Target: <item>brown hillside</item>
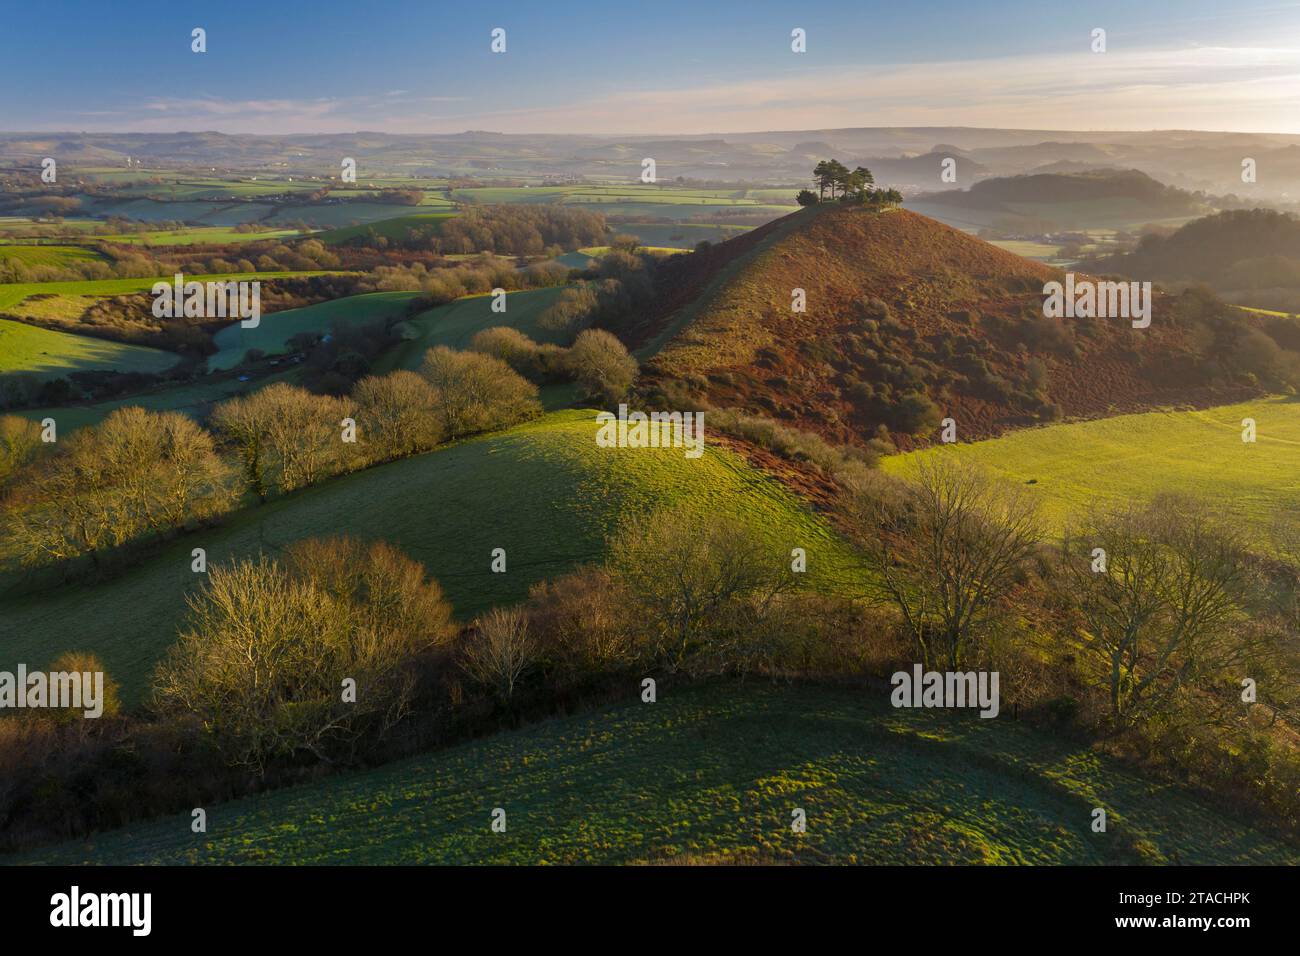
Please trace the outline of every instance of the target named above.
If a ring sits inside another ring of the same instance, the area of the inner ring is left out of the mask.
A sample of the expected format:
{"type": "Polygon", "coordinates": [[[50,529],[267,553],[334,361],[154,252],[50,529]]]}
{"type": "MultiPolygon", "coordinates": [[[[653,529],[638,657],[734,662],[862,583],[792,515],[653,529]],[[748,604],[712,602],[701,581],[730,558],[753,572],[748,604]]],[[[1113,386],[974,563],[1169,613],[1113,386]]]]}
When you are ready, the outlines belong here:
{"type": "Polygon", "coordinates": [[[1062,276],[1045,265],[1024,259],[914,212],[836,205],[806,209],[714,249],[665,261],[656,280],[666,305],[638,331],[641,344],[672,335],[646,368],[645,380],[667,400],[739,408],[787,421],[838,442],[864,442],[883,424],[903,447],[935,438],[939,417],[952,416],[963,441],[1058,417],[1092,417],[1172,404],[1205,404],[1245,397],[1256,389],[1188,384],[1207,381],[1171,299],[1157,295],[1150,328],[1135,331],[1124,319],[1048,319],[1043,316],[1043,282],[1062,276]],[[791,311],[792,289],[806,290],[807,312],[791,311]]]}

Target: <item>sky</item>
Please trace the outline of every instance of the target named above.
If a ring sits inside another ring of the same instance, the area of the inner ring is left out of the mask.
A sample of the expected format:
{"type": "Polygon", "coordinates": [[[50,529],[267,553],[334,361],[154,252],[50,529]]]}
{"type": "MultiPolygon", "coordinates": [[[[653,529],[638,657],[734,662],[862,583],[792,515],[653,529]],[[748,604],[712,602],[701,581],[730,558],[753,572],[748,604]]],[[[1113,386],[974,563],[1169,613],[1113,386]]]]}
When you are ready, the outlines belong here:
{"type": "Polygon", "coordinates": [[[1075,130],[1191,129],[1300,134],[1300,0],[1125,0],[1119,3],[1054,0],[819,0],[815,3],[721,0],[536,0],[512,3],[428,0],[416,2],[109,0],[0,0],[0,131],[297,133],[336,132],[452,133],[471,129],[518,133],[687,134],[873,126],[964,126],[1075,130]],[[806,53],[792,52],[791,30],[806,30],[806,53]],[[195,27],[206,30],[207,52],[190,50],[195,27]],[[491,52],[491,32],[505,30],[505,53],[491,52]],[[1105,30],[1106,52],[1093,52],[1093,29],[1105,30]]]}

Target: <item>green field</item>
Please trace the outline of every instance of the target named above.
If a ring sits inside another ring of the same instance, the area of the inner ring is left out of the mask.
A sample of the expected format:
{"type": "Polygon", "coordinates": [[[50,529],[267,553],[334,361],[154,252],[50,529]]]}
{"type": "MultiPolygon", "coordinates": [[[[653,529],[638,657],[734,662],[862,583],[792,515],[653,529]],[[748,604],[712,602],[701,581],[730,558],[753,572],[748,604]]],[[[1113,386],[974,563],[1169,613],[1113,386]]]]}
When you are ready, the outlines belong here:
{"type": "Polygon", "coordinates": [[[298,538],[346,532],[389,541],[424,562],[462,616],[498,603],[522,600],[531,584],[601,556],[604,537],[621,516],[680,501],[708,512],[734,515],[756,527],[773,545],[775,560],[786,561],[793,546],[808,549],[810,584],[842,582],[853,555],[826,524],[780,484],[727,450],[709,446],[700,459],[687,460],[682,449],[601,449],[595,443],[594,412],[573,410],[550,414],[539,421],[334,480],[233,516],[225,525],[180,540],[109,582],[0,601],[0,670],[13,670],[19,661],[35,669],[70,647],[96,652],[132,702],[141,698],[153,665],[173,639],[184,610],[184,595],[200,583],[190,568],[192,547],[205,547],[210,564],[277,550],[298,538]],[[496,546],[507,550],[509,574],[490,573],[490,555],[496,546]]]}
{"type": "Polygon", "coordinates": [[[251,232],[240,232],[226,226],[201,226],[187,228],[177,231],[166,231],[158,230],[135,233],[108,235],[97,237],[106,242],[125,244],[172,246],[237,243],[297,237],[299,233],[295,230],[286,229],[251,232]]]}
{"type": "MultiPolygon", "coordinates": [[[[173,280],[171,276],[146,278],[120,278],[97,280],[62,281],[39,283],[10,283],[0,284],[0,311],[11,310],[29,296],[37,294],[110,296],[149,291],[156,282],[173,280]]],[[[186,281],[226,280],[230,279],[257,280],[330,274],[326,271],[235,273],[186,276],[186,281]]]]}
{"type": "Polygon", "coordinates": [[[478,331],[494,326],[512,326],[538,342],[559,342],[562,336],[539,327],[537,321],[543,312],[555,302],[563,290],[559,287],[511,292],[506,296],[506,311],[502,313],[492,312],[493,297],[489,294],[468,296],[420,314],[407,322],[409,338],[374,363],[377,371],[384,372],[399,368],[417,369],[428,349],[440,345],[464,350],[478,331]]]}
{"type": "Polygon", "coordinates": [[[192,834],[189,812],[25,854],[11,862],[66,864],[611,864],[642,863],[1071,864],[1158,863],[1297,864],[1300,851],[1175,787],[1154,782],[1086,748],[1042,736],[1007,718],[989,720],[948,711],[894,710],[884,690],[758,684],[662,689],[657,704],[633,704],[545,722],[375,769],[208,807],[208,831],[192,834]],[[1090,831],[1092,808],[1107,809],[1107,833],[1090,831]],[[506,811],[506,833],[491,832],[491,814],[498,807],[506,811]],[[806,813],[806,834],[791,832],[793,809],[806,813]]]}
{"type": "Polygon", "coordinates": [[[118,407],[138,406],[157,411],[178,411],[195,416],[205,415],[211,405],[236,395],[245,394],[278,381],[297,382],[300,377],[301,366],[292,366],[276,373],[247,382],[239,382],[236,377],[210,378],[194,383],[168,385],[149,392],[90,404],[18,410],[15,414],[37,421],[51,416],[57,421],[60,436],[81,427],[96,424],[118,407]]]}
{"type": "Polygon", "coordinates": [[[226,370],[234,368],[242,362],[248,350],[259,349],[269,355],[287,351],[289,339],[302,332],[328,332],[338,325],[366,325],[399,315],[418,294],[411,292],[386,292],[353,296],[262,316],[257,328],[246,329],[237,321],[218,331],[212,338],[220,351],[208,357],[208,368],[214,370],[226,370]]]}
{"type": "Polygon", "coordinates": [[[100,261],[104,258],[98,251],[81,246],[55,245],[32,245],[0,244],[0,262],[9,261],[22,263],[27,266],[44,266],[61,268],[77,262],[100,261]]]}
{"type": "Polygon", "coordinates": [[[424,233],[432,228],[435,232],[441,222],[454,216],[455,212],[440,212],[407,215],[368,223],[328,230],[317,237],[327,244],[336,244],[366,235],[372,232],[393,241],[407,241],[415,232],[424,233]]]}
{"type": "Polygon", "coordinates": [[[412,207],[404,204],[375,202],[360,200],[324,205],[276,205],[274,213],[262,222],[268,225],[283,225],[302,221],[313,228],[328,229],[360,223],[371,223],[410,215],[412,207]]]}
{"type": "Polygon", "coordinates": [[[180,361],[179,356],[166,351],[40,328],[0,318],[0,373],[29,373],[44,379],[58,378],[77,371],[106,370],[133,372],[159,373],[172,367],[180,361]]]}
{"type": "Polygon", "coordinates": [[[1168,491],[1190,495],[1212,505],[1218,513],[1240,523],[1265,540],[1276,516],[1294,511],[1300,498],[1300,400],[1267,398],[1204,410],[1155,412],[1021,430],[992,440],[928,450],[883,459],[882,468],[904,473],[917,458],[952,452],[1014,482],[1029,485],[1057,530],[1096,502],[1121,504],[1168,491]],[[1257,442],[1250,444],[1242,442],[1242,419],[1249,417],[1257,422],[1257,442]]]}

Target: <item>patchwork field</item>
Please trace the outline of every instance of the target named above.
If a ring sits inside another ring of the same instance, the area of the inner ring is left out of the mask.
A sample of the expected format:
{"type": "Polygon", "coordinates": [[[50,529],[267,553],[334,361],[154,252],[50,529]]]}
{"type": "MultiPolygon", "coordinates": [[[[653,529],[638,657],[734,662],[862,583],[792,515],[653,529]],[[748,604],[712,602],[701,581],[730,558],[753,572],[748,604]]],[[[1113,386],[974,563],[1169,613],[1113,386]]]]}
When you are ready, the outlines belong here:
{"type": "Polygon", "coordinates": [[[1241,522],[1260,540],[1268,540],[1269,529],[1277,516],[1294,512],[1300,496],[1300,401],[1293,398],[1271,398],[1197,411],[1155,412],[1021,430],[993,440],[930,449],[884,459],[885,470],[905,473],[919,458],[950,453],[974,462],[1011,481],[1030,486],[1057,531],[1095,502],[1122,503],[1168,492],[1185,494],[1211,503],[1220,514],[1241,522]],[[1242,442],[1242,419],[1254,418],[1258,430],[1256,443],[1242,442]]]}
{"type": "Polygon", "coordinates": [[[114,342],[103,339],[43,329],[10,320],[0,319],[0,373],[30,373],[43,379],[58,378],[72,372],[96,370],[159,373],[179,363],[179,356],[162,350],[114,342]]]}
{"type": "Polygon", "coordinates": [[[1185,791],[1153,781],[1082,747],[1044,737],[1009,719],[889,708],[886,689],[715,685],[690,689],[662,689],[655,705],[637,703],[542,723],[380,768],[209,807],[207,834],[193,835],[188,813],[29,853],[11,862],[69,864],[472,864],[766,863],[949,864],[1250,863],[1297,864],[1297,847],[1254,830],[1185,791]],[[1107,808],[1108,832],[1090,832],[1091,810],[1107,808]],[[491,813],[497,807],[506,810],[506,833],[491,832],[491,813]],[[806,812],[806,834],[790,829],[795,807],[806,812]]]}
{"type": "Polygon", "coordinates": [[[471,615],[493,605],[522,599],[532,583],[601,557],[604,539],[621,517],[680,502],[707,514],[730,514],[750,524],[771,542],[774,560],[786,561],[793,546],[808,549],[810,585],[838,586],[847,579],[854,556],[827,524],[776,481],[725,449],[709,446],[700,459],[687,460],[682,449],[601,449],[595,443],[596,425],[591,411],[570,410],[547,415],[539,421],[334,480],[232,517],[226,525],[181,539],[109,582],[0,601],[0,670],[12,669],[21,661],[36,669],[69,645],[98,653],[130,702],[141,699],[154,663],[171,642],[185,610],[184,596],[201,582],[190,569],[190,549],[204,546],[211,564],[276,551],[293,540],[342,530],[390,542],[424,562],[461,615],[471,615]],[[507,550],[509,574],[490,573],[490,554],[496,546],[507,550]]]}
{"type": "Polygon", "coordinates": [[[250,349],[258,349],[267,354],[287,352],[289,340],[303,332],[326,333],[339,325],[366,325],[398,315],[419,294],[407,292],[386,292],[346,297],[306,307],[264,315],[256,328],[245,329],[237,321],[217,332],[212,338],[220,351],[208,357],[208,367],[212,370],[232,369],[241,363],[250,349]]]}

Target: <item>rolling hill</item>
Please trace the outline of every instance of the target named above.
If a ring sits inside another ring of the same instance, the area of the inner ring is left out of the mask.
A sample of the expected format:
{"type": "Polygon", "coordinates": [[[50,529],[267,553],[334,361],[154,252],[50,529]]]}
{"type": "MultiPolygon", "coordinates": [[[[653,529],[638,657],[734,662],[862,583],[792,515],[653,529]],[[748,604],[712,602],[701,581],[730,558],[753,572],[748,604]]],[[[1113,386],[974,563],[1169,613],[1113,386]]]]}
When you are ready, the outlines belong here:
{"type": "Polygon", "coordinates": [[[120,576],[98,584],[63,588],[0,602],[0,670],[40,666],[71,644],[99,654],[131,703],[141,700],[153,665],[173,639],[185,609],[185,595],[201,582],[190,569],[192,547],[205,547],[210,564],[276,551],[295,539],[341,532],[388,541],[424,562],[461,615],[471,615],[495,604],[521,600],[531,584],[601,557],[605,536],[624,515],[678,502],[734,516],[757,527],[783,559],[795,545],[808,549],[810,583],[837,587],[854,561],[848,549],[826,523],[777,481],[727,449],[710,443],[701,459],[687,460],[681,449],[602,449],[595,444],[594,412],[574,410],[550,414],[538,421],[333,480],[231,517],[225,525],[180,538],[120,576]],[[508,552],[508,574],[490,572],[491,551],[500,546],[508,552]]]}
{"type": "Polygon", "coordinates": [[[175,366],[181,360],[178,355],[162,350],[40,328],[7,319],[0,319],[0,373],[28,373],[43,379],[59,378],[78,371],[107,371],[159,373],[175,366]]]}
{"type": "Polygon", "coordinates": [[[1075,172],[1041,173],[986,179],[965,189],[921,194],[909,200],[907,207],[959,227],[970,229],[989,226],[1010,230],[1053,231],[1097,228],[1130,229],[1149,223],[1182,222],[1209,212],[1209,207],[1188,192],[1164,184],[1135,169],[1123,170],[1104,168],[1075,172]]]}
{"type": "Polygon", "coordinates": [[[1151,326],[1138,332],[1127,319],[1049,319],[1043,315],[1043,284],[1062,275],[1044,264],[1027,260],[906,209],[881,212],[839,204],[812,207],[701,253],[667,259],[658,267],[659,308],[624,333],[649,359],[646,376],[668,402],[702,402],[774,417],[840,442],[865,442],[883,425],[906,446],[918,435],[934,435],[941,416],[955,419],[960,440],[996,435],[1009,428],[1065,417],[1095,417],[1182,403],[1206,406],[1244,398],[1260,390],[1236,383],[1212,387],[1192,374],[1198,362],[1172,299],[1156,294],[1151,326]],[[796,288],[806,294],[806,312],[791,309],[796,288]]]}
{"type": "Polygon", "coordinates": [[[28,853],[8,862],[63,864],[560,864],[843,863],[866,864],[1297,864],[1300,850],[1180,788],[1151,780],[1089,748],[1040,735],[1012,719],[889,708],[886,689],[718,684],[663,692],[655,705],[637,703],[549,721],[375,769],[209,807],[207,834],[194,835],[187,813],[28,853]],[[1108,832],[1095,834],[1090,827],[1094,807],[1107,809],[1108,832]],[[491,832],[491,812],[506,810],[506,833],[491,832]],[[793,809],[806,812],[807,833],[791,832],[793,809]]]}
{"type": "Polygon", "coordinates": [[[256,328],[246,329],[238,322],[226,325],[212,336],[218,352],[207,358],[209,370],[227,370],[238,366],[250,349],[257,349],[271,356],[288,351],[290,339],[303,332],[327,333],[338,325],[365,325],[386,320],[400,314],[418,294],[409,292],[387,292],[352,296],[265,315],[256,328]]]}
{"type": "Polygon", "coordinates": [[[907,474],[917,460],[939,454],[955,454],[1015,483],[1030,487],[1057,532],[1070,520],[1081,518],[1090,506],[1142,501],[1158,493],[1174,493],[1231,507],[1232,515],[1256,541],[1268,542],[1274,521],[1300,498],[1300,400],[1274,397],[1201,410],[1159,411],[1014,431],[995,439],[886,457],[881,464],[886,471],[907,474]],[[1242,419],[1254,418],[1258,430],[1255,444],[1241,441],[1242,419]]]}

